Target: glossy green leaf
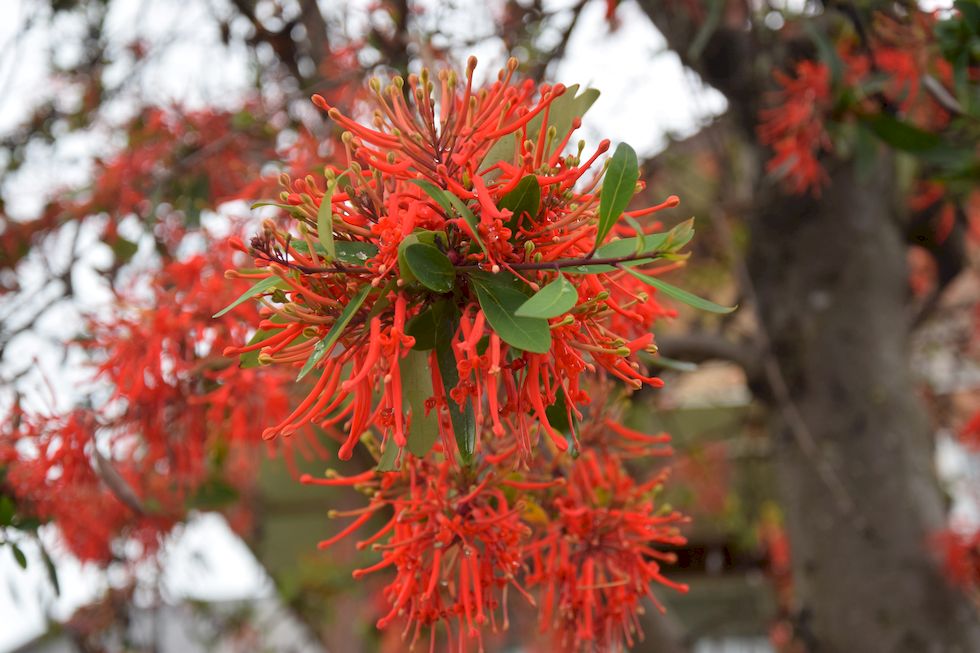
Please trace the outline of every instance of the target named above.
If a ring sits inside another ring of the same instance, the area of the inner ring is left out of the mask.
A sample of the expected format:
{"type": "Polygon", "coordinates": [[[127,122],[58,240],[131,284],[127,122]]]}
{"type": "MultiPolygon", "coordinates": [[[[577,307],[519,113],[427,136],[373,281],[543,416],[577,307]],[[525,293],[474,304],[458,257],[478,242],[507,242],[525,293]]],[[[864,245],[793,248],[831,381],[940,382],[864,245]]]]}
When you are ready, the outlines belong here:
{"type": "MultiPolygon", "coordinates": [[[[378,249],[376,245],[368,242],[335,240],[336,259],[350,265],[361,265],[377,255],[378,249]]],[[[290,244],[297,252],[308,253],[310,248],[304,240],[295,240],[290,244]]],[[[319,242],[314,242],[314,250],[318,255],[323,256],[327,253],[319,242]]]]}
{"type": "Polygon", "coordinates": [[[406,236],[399,245],[397,256],[401,280],[405,283],[414,283],[418,281],[406,258],[405,253],[409,246],[420,243],[432,246],[434,246],[438,238],[444,246],[446,242],[444,233],[427,230],[419,230],[411,233],[406,236]]]}
{"type": "Polygon", "coordinates": [[[512,283],[505,279],[494,279],[506,275],[472,275],[471,278],[476,289],[479,302],[488,322],[501,339],[518,349],[534,353],[547,353],[551,346],[551,336],[548,320],[541,318],[516,316],[516,312],[527,300],[526,295],[513,287],[512,283]]]}
{"type": "Polygon", "coordinates": [[[456,274],[454,267],[446,255],[434,246],[418,242],[404,247],[402,258],[416,280],[427,288],[439,293],[447,293],[453,289],[456,274]]]}
{"type": "Polygon", "coordinates": [[[514,315],[521,317],[554,318],[565,313],[574,307],[578,299],[578,293],[574,285],[560,273],[557,279],[542,288],[518,308],[514,315]]]}
{"type": "Polygon", "coordinates": [[[446,395],[446,400],[455,438],[463,465],[472,465],[476,439],[476,423],[472,404],[467,400],[461,407],[449,394],[458,385],[459,380],[456,357],[452,347],[452,339],[459,322],[459,311],[452,303],[444,302],[434,306],[434,316],[437,327],[435,348],[440,376],[446,395]]]}
{"type": "MultiPolygon", "coordinates": [[[[679,224],[669,231],[613,240],[601,246],[596,250],[594,258],[601,259],[626,258],[642,253],[650,256],[622,262],[617,264],[620,268],[644,265],[677,252],[689,243],[694,234],[694,219],[692,218],[679,224]]],[[[592,274],[613,272],[619,268],[610,264],[587,264],[564,268],[566,274],[592,274]]]]}
{"type": "Polygon", "coordinates": [[[407,438],[407,445],[410,452],[418,458],[427,454],[434,444],[439,434],[438,421],[438,411],[433,409],[426,415],[425,403],[434,396],[428,353],[411,349],[399,362],[403,397],[411,412],[410,427],[407,438]]]}
{"type": "Polygon", "coordinates": [[[234,308],[246,301],[280,286],[284,283],[281,278],[275,276],[271,276],[259,281],[232,303],[217,313],[213,315],[214,319],[220,317],[227,313],[234,308]]]}
{"type": "Polygon", "coordinates": [[[378,249],[376,245],[370,243],[355,241],[335,241],[336,255],[337,259],[344,263],[352,265],[362,265],[367,261],[374,257],[378,254],[378,249]]]}
{"type": "Polygon", "coordinates": [[[670,297],[700,310],[714,313],[725,314],[733,312],[738,306],[726,307],[702,298],[655,277],[625,267],[626,272],[670,297]]]}
{"type": "Polygon", "coordinates": [[[317,234],[319,243],[324,249],[326,259],[331,262],[337,255],[334,239],[333,229],[332,198],[335,182],[328,182],[325,193],[322,198],[317,214],[317,234]]]}
{"type": "Polygon", "coordinates": [[[297,378],[297,382],[308,374],[338,340],[349,323],[366,299],[372,289],[371,285],[365,285],[361,291],[356,295],[344,309],[325,337],[315,344],[313,352],[304,365],[297,378]]]}
{"type": "Polygon", "coordinates": [[[421,351],[427,351],[435,348],[436,344],[436,329],[437,325],[435,320],[436,310],[434,307],[428,307],[409,320],[406,325],[406,334],[415,338],[415,343],[413,349],[421,351]]]}
{"type": "Polygon", "coordinates": [[[507,224],[508,228],[515,229],[519,226],[521,218],[525,214],[532,220],[537,216],[540,206],[541,192],[540,185],[535,175],[527,175],[520,180],[513,190],[502,197],[499,203],[499,208],[510,210],[513,214],[507,224]]]}
{"type": "Polygon", "coordinates": [[[611,159],[606,171],[600,195],[599,219],[596,243],[601,244],[609,233],[628,205],[634,194],[636,185],[639,178],[639,168],[637,156],[632,147],[625,143],[619,143],[611,159]]]}

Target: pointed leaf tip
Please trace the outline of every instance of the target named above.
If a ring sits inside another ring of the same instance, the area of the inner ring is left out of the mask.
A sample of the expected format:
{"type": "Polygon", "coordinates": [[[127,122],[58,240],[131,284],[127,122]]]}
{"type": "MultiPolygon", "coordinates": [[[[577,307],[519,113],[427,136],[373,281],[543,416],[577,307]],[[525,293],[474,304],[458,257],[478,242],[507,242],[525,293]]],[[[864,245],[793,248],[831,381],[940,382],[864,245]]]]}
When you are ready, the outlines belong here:
{"type": "Polygon", "coordinates": [[[574,285],[563,275],[559,275],[557,279],[540,289],[536,294],[526,301],[516,310],[515,315],[519,317],[548,318],[556,317],[569,311],[575,306],[578,300],[578,293],[574,285]]]}

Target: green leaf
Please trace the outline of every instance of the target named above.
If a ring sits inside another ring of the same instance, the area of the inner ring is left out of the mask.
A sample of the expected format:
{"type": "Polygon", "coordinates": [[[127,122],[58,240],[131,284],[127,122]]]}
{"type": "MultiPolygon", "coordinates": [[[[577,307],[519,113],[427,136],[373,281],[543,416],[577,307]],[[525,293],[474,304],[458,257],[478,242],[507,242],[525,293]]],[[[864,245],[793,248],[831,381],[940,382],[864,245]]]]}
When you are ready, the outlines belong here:
{"type": "Polygon", "coordinates": [[[489,180],[493,180],[500,172],[496,170],[487,172],[487,169],[502,161],[510,162],[514,160],[517,143],[515,134],[511,133],[503,136],[494,143],[489,149],[480,164],[479,169],[485,171],[483,174],[489,180]]]}
{"type": "Polygon", "coordinates": [[[27,559],[25,554],[21,548],[16,544],[11,542],[10,545],[12,552],[17,563],[22,569],[27,569],[27,559]]]}
{"type": "MultiPolygon", "coordinates": [[[[239,358],[239,367],[243,369],[248,369],[258,367],[259,363],[258,359],[261,349],[256,349],[241,354],[239,358]]],[[[277,334],[281,333],[281,329],[259,329],[253,335],[246,345],[253,345],[263,341],[277,334]]],[[[280,315],[273,315],[269,320],[273,323],[286,325],[286,321],[280,315]]],[[[293,342],[296,344],[308,340],[309,337],[301,333],[296,338],[293,342]]]]}
{"type": "Polygon", "coordinates": [[[47,575],[56,596],[60,596],[61,590],[57,569],[48,551],[39,538],[35,538],[38,546],[47,575]]]}
{"type": "Polygon", "coordinates": [[[110,246],[117,262],[120,263],[126,263],[130,261],[137,252],[139,247],[138,244],[120,236],[117,236],[110,246]]]}
{"type": "Polygon", "coordinates": [[[559,274],[557,279],[542,288],[518,308],[514,315],[521,317],[552,318],[566,313],[574,307],[578,299],[578,293],[574,285],[563,275],[559,274]]]}
{"type": "Polygon", "coordinates": [[[701,27],[698,30],[687,52],[687,56],[690,61],[698,61],[703,53],[704,49],[719,26],[721,22],[723,10],[727,4],[722,0],[709,0],[709,5],[707,15],[702,21],[701,27]]]}
{"type": "Polygon", "coordinates": [[[447,241],[444,233],[427,230],[419,230],[411,233],[406,236],[399,245],[397,255],[400,277],[404,283],[414,283],[418,281],[411,269],[405,255],[406,249],[411,245],[419,243],[434,246],[438,238],[444,247],[447,241]]]}
{"type": "Polygon", "coordinates": [[[326,259],[331,261],[337,258],[337,252],[333,232],[332,197],[338,185],[347,173],[344,173],[328,182],[317,213],[317,234],[319,243],[323,247],[326,259]]]}
{"type": "Polygon", "coordinates": [[[816,25],[815,21],[804,21],[803,28],[807,35],[814,41],[820,61],[828,66],[831,73],[831,78],[832,86],[836,87],[843,78],[844,70],[844,64],[838,53],[836,46],[827,37],[816,25]]]}
{"type": "MultiPolygon", "coordinates": [[[[251,350],[240,355],[239,360],[239,367],[243,369],[255,368],[259,366],[258,357],[261,349],[251,350]]],[[[281,329],[258,329],[247,343],[250,346],[265,340],[281,332],[281,329]]]]}
{"type": "Polygon", "coordinates": [[[889,145],[897,149],[914,153],[921,153],[938,147],[942,144],[940,137],[935,134],[922,130],[912,125],[898,120],[891,115],[883,114],[879,114],[864,119],[865,124],[882,140],[889,145]]]}
{"type": "Polygon", "coordinates": [[[440,375],[446,395],[446,401],[458,449],[464,465],[471,465],[475,449],[476,435],[476,423],[472,404],[467,400],[461,407],[450,395],[451,390],[458,385],[459,379],[456,359],[452,346],[452,339],[459,322],[459,312],[453,303],[445,302],[433,306],[434,316],[437,327],[435,348],[440,375]]]}
{"type": "Polygon", "coordinates": [[[599,219],[596,243],[601,244],[613,227],[628,205],[634,194],[636,185],[639,178],[639,169],[637,156],[632,147],[625,143],[620,143],[612,157],[606,171],[600,195],[599,219]]]}
{"type": "Polygon", "coordinates": [[[322,198],[317,214],[317,234],[320,245],[324,248],[326,258],[329,262],[336,258],[336,250],[333,233],[332,202],[332,198],[335,182],[328,182],[325,193],[322,198]]]}
{"type": "MultiPolygon", "coordinates": [[[[550,108],[548,125],[556,127],[557,137],[556,147],[569,131],[575,118],[581,118],[601,94],[595,89],[587,89],[576,96],[579,86],[573,84],[558,98],[554,100],[550,108]]],[[[517,143],[517,134],[511,133],[505,135],[493,144],[480,164],[479,169],[484,171],[501,161],[513,161],[517,143]]],[[[543,111],[529,122],[527,128],[528,139],[537,140],[544,117],[543,111]]],[[[488,179],[497,176],[492,173],[484,172],[488,179]]]]}
{"type": "Polygon", "coordinates": [[[626,267],[626,272],[660,291],[666,295],[698,309],[713,313],[726,314],[735,311],[738,306],[726,307],[697,296],[689,292],[663,281],[656,277],[641,273],[626,267]]]}
{"type": "MultiPolygon", "coordinates": [[[[667,237],[662,245],[655,243],[653,247],[657,249],[662,248],[675,252],[681,249],[689,243],[693,238],[695,232],[694,227],[694,219],[693,217],[680,223],[667,232],[667,237]]],[[[652,247],[648,241],[647,248],[652,247]]]]}
{"type": "Polygon", "coordinates": [[[447,293],[453,289],[456,274],[454,267],[446,255],[433,246],[421,243],[413,243],[404,248],[402,258],[414,277],[425,287],[439,293],[447,293]]]}
{"type": "Polygon", "coordinates": [[[272,206],[284,210],[297,217],[305,219],[306,215],[300,206],[267,201],[261,201],[252,204],[250,209],[254,209],[267,206],[272,206]]]}
{"type": "Polygon", "coordinates": [[[228,507],[239,499],[239,492],[235,487],[220,477],[213,476],[200,485],[189,501],[189,507],[201,510],[217,510],[228,507]]]}
{"type": "Polygon", "coordinates": [[[506,279],[494,279],[505,275],[471,275],[479,302],[489,324],[504,341],[518,349],[534,353],[547,353],[551,346],[551,335],[548,320],[540,318],[516,316],[516,312],[526,301],[526,295],[513,287],[513,283],[506,279]]]}
{"type": "Polygon", "coordinates": [[[363,265],[364,263],[377,255],[379,251],[377,246],[371,243],[355,241],[335,241],[336,255],[337,259],[344,263],[352,265],[363,265]]]}
{"type": "MultiPolygon", "coordinates": [[[[554,101],[550,108],[548,118],[548,126],[556,127],[556,140],[551,147],[556,147],[571,129],[575,118],[581,118],[593,104],[599,96],[599,91],[595,89],[587,89],[577,96],[579,85],[575,84],[567,88],[564,94],[554,101]]],[[[528,134],[530,138],[537,139],[543,117],[543,113],[535,118],[529,127],[528,134]]],[[[554,150],[546,154],[550,156],[554,150]]]]}
{"type": "MultiPolygon", "coordinates": [[[[588,88],[576,97],[573,103],[573,108],[572,119],[576,118],[582,118],[600,96],[600,91],[597,89],[588,88]]],[[[567,130],[563,133],[560,128],[557,135],[562,139],[567,130]]],[[[569,130],[571,127],[571,121],[569,121],[569,130]]]]}
{"type": "MultiPolygon", "coordinates": [[[[647,244],[647,237],[634,236],[636,237],[621,238],[611,241],[597,248],[595,254],[595,258],[607,259],[608,258],[618,258],[625,257],[640,253],[642,247],[650,248],[647,244]]],[[[653,234],[648,237],[653,238],[661,234],[653,234]]]]}
{"type": "Polygon", "coordinates": [[[382,472],[395,471],[399,469],[397,462],[400,449],[391,438],[382,452],[377,466],[377,470],[382,472]]]}
{"type": "Polygon", "coordinates": [[[434,444],[439,434],[438,411],[433,410],[426,414],[425,402],[434,396],[428,354],[420,351],[410,350],[399,362],[402,385],[403,398],[407,401],[411,414],[411,424],[407,439],[407,447],[414,456],[421,457],[427,454],[434,444]]]}
{"type": "Polygon", "coordinates": [[[537,215],[540,207],[541,192],[540,185],[535,175],[527,175],[520,180],[517,185],[500,200],[498,208],[510,210],[513,214],[507,224],[508,228],[513,230],[517,228],[523,215],[527,214],[532,221],[537,215]]]}
{"type": "Polygon", "coordinates": [[[648,358],[649,363],[663,368],[686,373],[696,371],[700,367],[695,363],[665,357],[661,355],[656,355],[648,358]]]}
{"type": "Polygon", "coordinates": [[[271,276],[259,281],[232,303],[217,313],[213,315],[214,319],[222,316],[237,306],[250,299],[280,286],[284,283],[281,278],[275,276],[271,276]]]}
{"type": "Polygon", "coordinates": [[[545,411],[547,419],[551,426],[565,435],[569,453],[573,458],[577,458],[579,453],[575,444],[575,438],[573,434],[576,427],[576,422],[575,415],[568,410],[568,404],[564,387],[559,386],[555,403],[547,407],[545,411]]]}
{"type": "Polygon", "coordinates": [[[4,495],[0,495],[0,527],[8,526],[12,525],[15,514],[15,504],[11,497],[4,495]]]}
{"type": "Polygon", "coordinates": [[[435,318],[436,310],[433,306],[423,310],[407,322],[406,327],[406,334],[415,338],[414,350],[425,351],[434,349],[436,345],[436,332],[437,324],[435,318]]]}
{"type": "MultiPolygon", "coordinates": [[[[678,251],[690,242],[694,234],[694,219],[692,218],[679,224],[669,231],[613,240],[599,247],[594,254],[596,259],[624,258],[638,254],[648,254],[649,258],[636,259],[619,263],[619,267],[633,267],[650,263],[657,259],[678,251]]],[[[566,273],[572,274],[612,272],[619,268],[609,264],[587,264],[564,269],[566,273]]]]}
{"type": "MultiPolygon", "coordinates": [[[[335,240],[336,258],[343,263],[351,265],[361,265],[378,254],[378,247],[371,243],[356,241],[335,240]]],[[[303,253],[309,253],[309,247],[304,240],[295,240],[290,244],[296,251],[303,253]]],[[[325,256],[326,252],[320,242],[313,242],[315,252],[321,256],[325,256]]]]}
{"type": "Polygon", "coordinates": [[[381,289],[378,299],[373,303],[371,308],[366,317],[366,321],[370,321],[373,318],[389,308],[391,303],[389,297],[392,291],[397,287],[398,279],[392,278],[381,289]]]}
{"type": "Polygon", "coordinates": [[[325,337],[315,344],[313,352],[302,368],[297,378],[297,382],[308,374],[337,341],[348,324],[364,302],[372,289],[372,285],[366,284],[344,309],[325,337]]]}
{"type": "Polygon", "coordinates": [[[437,186],[426,180],[412,178],[411,182],[418,186],[435,201],[450,216],[454,211],[460,215],[470,228],[473,239],[485,253],[486,249],[478,231],[478,220],[469,208],[456,195],[437,186]]]}

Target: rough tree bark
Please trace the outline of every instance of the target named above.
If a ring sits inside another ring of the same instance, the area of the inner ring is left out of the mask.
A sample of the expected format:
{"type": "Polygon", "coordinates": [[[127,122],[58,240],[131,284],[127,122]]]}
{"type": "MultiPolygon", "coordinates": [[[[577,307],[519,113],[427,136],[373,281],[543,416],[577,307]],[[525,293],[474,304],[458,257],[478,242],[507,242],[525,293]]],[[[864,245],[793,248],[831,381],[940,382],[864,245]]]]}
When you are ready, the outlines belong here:
{"type": "MultiPolygon", "coordinates": [[[[863,179],[851,164],[832,163],[831,182],[819,199],[787,197],[765,179],[760,151],[756,173],[759,187],[745,216],[750,228],[748,275],[754,287],[761,326],[771,339],[773,358],[788,386],[795,417],[819,450],[809,453],[787,419],[786,402],[771,411],[778,474],[791,543],[800,616],[799,629],[814,652],[824,653],[892,652],[899,653],[980,651],[980,623],[966,599],[947,584],[929,550],[929,535],[944,522],[941,496],[933,468],[933,437],[910,374],[904,231],[892,163],[883,159],[871,178],[863,179]]],[[[719,25],[697,59],[687,49],[700,28],[674,3],[640,0],[641,6],[684,62],[726,95],[732,116],[748,148],[756,148],[754,128],[759,99],[769,84],[771,69],[801,44],[778,44],[771,34],[754,33],[737,20],[734,27],[719,25]]]]}
{"type": "Polygon", "coordinates": [[[980,650],[980,633],[973,608],[946,583],[929,551],[929,535],[943,525],[943,505],[933,469],[933,439],[910,373],[904,230],[896,217],[893,169],[883,163],[871,179],[862,180],[849,164],[832,173],[832,184],[820,201],[786,197],[773,190],[761,193],[754,217],[748,262],[762,321],[771,338],[773,351],[808,431],[819,446],[821,461],[803,451],[780,410],[774,408],[772,423],[777,470],[791,538],[802,628],[816,651],[963,652],[980,650]],[[836,500],[818,466],[832,466],[845,494],[855,503],[852,511],[836,500]]]}

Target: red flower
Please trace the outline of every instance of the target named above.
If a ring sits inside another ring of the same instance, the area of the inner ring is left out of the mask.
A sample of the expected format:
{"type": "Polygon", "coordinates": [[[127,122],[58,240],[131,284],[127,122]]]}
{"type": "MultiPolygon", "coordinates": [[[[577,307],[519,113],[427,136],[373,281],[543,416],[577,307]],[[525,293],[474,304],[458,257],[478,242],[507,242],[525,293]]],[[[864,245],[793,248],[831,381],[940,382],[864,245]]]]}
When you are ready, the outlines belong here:
{"type": "MultiPolygon", "coordinates": [[[[424,628],[429,631],[430,650],[434,650],[437,623],[444,622],[451,640],[455,624],[461,652],[467,639],[482,641],[481,626],[497,626],[497,611],[503,611],[502,626],[506,627],[507,587],[527,596],[517,577],[523,565],[524,545],[532,530],[522,522],[520,504],[513,505],[508,497],[512,488],[530,487],[527,483],[508,478],[506,473],[489,462],[468,474],[459,474],[449,460],[435,462],[411,458],[400,472],[378,473],[373,471],[347,478],[314,479],[306,475],[302,480],[310,485],[351,485],[372,496],[367,508],[343,514],[358,515],[352,523],[335,536],[319,544],[323,550],[357,530],[378,512],[388,513],[387,522],[371,536],[357,544],[358,548],[371,547],[382,554],[379,563],[354,571],[355,578],[394,566],[395,576],[384,592],[391,610],[377,622],[380,629],[402,616],[407,622],[405,633],[414,626],[413,646],[424,628]]],[[[530,488],[549,487],[556,483],[531,483],[530,488]]]]}
{"type": "Polygon", "coordinates": [[[572,467],[567,492],[553,500],[559,514],[548,530],[531,549],[533,561],[527,581],[532,586],[539,585],[541,625],[543,629],[553,625],[563,646],[592,650],[618,650],[624,645],[632,646],[634,635],[641,629],[636,615],[643,598],[650,597],[659,608],[664,609],[650,591],[650,583],[658,583],[680,591],[687,591],[687,586],[669,580],[661,574],[661,564],[674,562],[674,555],[653,547],[659,545],[682,546],[686,541],[676,527],[685,520],[679,513],[657,510],[652,497],[661,477],[638,485],[614,457],[603,458],[587,451],[572,467]]]}
{"type": "Polygon", "coordinates": [[[975,591],[980,589],[980,529],[967,533],[948,530],[937,534],[937,540],[944,558],[947,574],[952,581],[961,586],[975,591]]]}
{"type": "Polygon", "coordinates": [[[830,71],[825,64],[805,60],[797,63],[791,76],[778,70],[774,74],[780,89],[772,93],[770,102],[773,108],[760,110],[759,141],[771,147],[774,152],[766,167],[769,172],[783,177],[788,188],[795,193],[812,192],[819,195],[819,188],[830,180],[818,160],[821,152],[830,149],[831,143],[823,125],[830,103],[830,71]]]}

